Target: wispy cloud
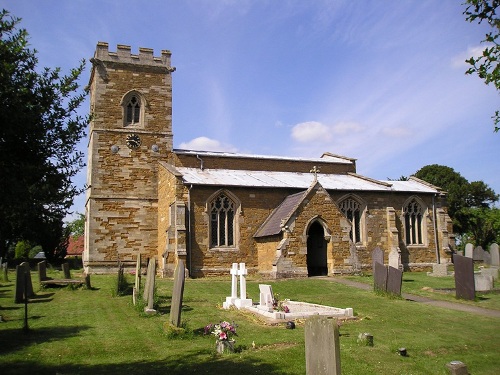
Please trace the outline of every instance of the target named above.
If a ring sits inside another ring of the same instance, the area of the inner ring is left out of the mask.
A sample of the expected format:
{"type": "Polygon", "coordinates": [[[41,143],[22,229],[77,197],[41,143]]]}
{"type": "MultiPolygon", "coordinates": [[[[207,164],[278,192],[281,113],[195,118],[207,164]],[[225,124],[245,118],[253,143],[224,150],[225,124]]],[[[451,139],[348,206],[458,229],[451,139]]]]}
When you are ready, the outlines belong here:
{"type": "Polygon", "coordinates": [[[238,150],[237,148],[229,144],[224,144],[217,140],[202,136],[180,144],[178,148],[182,149],[195,150],[229,152],[237,152],[238,150]]]}

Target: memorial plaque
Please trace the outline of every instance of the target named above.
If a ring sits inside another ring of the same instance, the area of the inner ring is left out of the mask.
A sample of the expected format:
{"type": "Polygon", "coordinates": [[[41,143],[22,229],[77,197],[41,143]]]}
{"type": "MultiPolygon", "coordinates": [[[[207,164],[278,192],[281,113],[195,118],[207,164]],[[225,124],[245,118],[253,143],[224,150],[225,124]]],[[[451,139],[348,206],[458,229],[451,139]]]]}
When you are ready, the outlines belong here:
{"type": "Polygon", "coordinates": [[[469,300],[474,300],[475,296],[475,288],[474,273],[473,258],[465,257],[455,254],[454,258],[455,272],[455,279],[456,297],[469,300]]]}

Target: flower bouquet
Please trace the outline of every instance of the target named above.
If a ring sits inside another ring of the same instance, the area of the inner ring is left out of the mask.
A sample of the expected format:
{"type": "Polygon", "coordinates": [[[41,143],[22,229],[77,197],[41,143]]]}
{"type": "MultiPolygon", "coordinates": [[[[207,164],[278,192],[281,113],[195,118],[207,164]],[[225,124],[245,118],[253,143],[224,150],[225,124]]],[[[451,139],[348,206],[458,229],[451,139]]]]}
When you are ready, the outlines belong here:
{"type": "Polygon", "coordinates": [[[222,354],[226,351],[229,352],[234,352],[234,344],[235,342],[234,337],[237,336],[236,329],[237,325],[233,322],[232,324],[226,321],[223,321],[217,324],[210,324],[204,327],[204,331],[205,335],[210,334],[216,336],[216,347],[218,352],[222,354]]]}

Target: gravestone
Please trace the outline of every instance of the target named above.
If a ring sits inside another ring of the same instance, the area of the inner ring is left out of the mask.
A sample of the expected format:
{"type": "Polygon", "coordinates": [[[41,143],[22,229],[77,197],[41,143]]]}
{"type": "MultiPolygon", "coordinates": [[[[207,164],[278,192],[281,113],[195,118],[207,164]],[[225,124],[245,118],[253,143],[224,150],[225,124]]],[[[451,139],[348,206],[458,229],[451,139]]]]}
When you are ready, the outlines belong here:
{"type": "Polygon", "coordinates": [[[476,261],[483,261],[484,251],[481,246],[479,246],[473,249],[473,260],[476,261]]]}
{"type": "Polygon", "coordinates": [[[491,266],[491,255],[488,251],[484,251],[483,254],[483,261],[484,265],[491,266]]]}
{"type": "Polygon", "coordinates": [[[71,279],[70,269],[69,268],[69,264],[67,263],[63,263],[62,266],[63,273],[64,275],[64,279],[71,279]]]}
{"type": "Polygon", "coordinates": [[[246,287],[246,276],[248,273],[248,271],[245,266],[245,263],[240,263],[239,266],[238,274],[240,277],[240,298],[235,300],[234,304],[235,302],[236,307],[240,308],[245,307],[251,307],[252,305],[252,300],[247,298],[246,287]]]}
{"type": "Polygon", "coordinates": [[[499,268],[497,267],[488,267],[490,268],[485,268],[481,269],[480,274],[484,276],[490,276],[492,277],[494,281],[498,280],[499,270],[499,268]]]}
{"type": "Polygon", "coordinates": [[[494,267],[500,267],[500,263],[499,248],[498,244],[494,243],[490,246],[491,264],[491,266],[494,267]]]}
{"type": "Polygon", "coordinates": [[[382,250],[378,247],[376,247],[372,252],[372,271],[375,272],[375,263],[385,264],[384,263],[384,251],[382,250]]]}
{"type": "Polygon", "coordinates": [[[475,291],[481,291],[479,292],[489,291],[493,289],[493,287],[494,279],[492,275],[474,274],[474,281],[475,291]]]}
{"type": "Polygon", "coordinates": [[[465,257],[455,254],[453,260],[454,258],[455,272],[455,279],[456,297],[469,300],[474,300],[475,296],[475,290],[474,271],[473,258],[465,257]]]}
{"type": "Polygon", "coordinates": [[[448,263],[436,263],[434,264],[433,265],[433,271],[427,273],[428,276],[437,277],[443,277],[448,276],[448,263]]]}
{"type": "Polygon", "coordinates": [[[397,248],[393,248],[389,254],[389,266],[398,269],[400,269],[401,265],[401,255],[397,248]]]}
{"type": "Polygon", "coordinates": [[[146,280],[144,289],[143,294],[143,298],[144,302],[148,303],[148,301],[152,280],[154,283],[154,278],[156,270],[156,260],[154,257],[149,259],[149,261],[146,276],[146,280]]]}
{"type": "Polygon", "coordinates": [[[403,272],[400,270],[396,268],[390,266],[388,267],[387,292],[396,295],[401,295],[402,280],[403,272]]]}
{"type": "Polygon", "coordinates": [[[306,366],[306,375],[341,375],[339,332],[338,324],[336,319],[331,319],[321,316],[316,315],[307,319],[305,323],[305,344],[306,366]]]}
{"type": "Polygon", "coordinates": [[[183,260],[179,260],[179,263],[178,263],[174,273],[174,284],[173,288],[170,314],[170,318],[169,320],[171,324],[177,327],[180,327],[181,321],[181,315],[183,296],[184,287],[185,281],[185,268],[183,260]]]}
{"type": "Polygon", "coordinates": [[[145,308],[145,312],[153,314],[157,312],[154,309],[154,295],[155,287],[156,265],[156,258],[151,258],[148,267],[148,271],[146,283],[148,284],[147,291],[145,288],[147,306],[145,308]]]}
{"type": "Polygon", "coordinates": [[[40,284],[43,281],[48,280],[48,278],[46,274],[46,261],[42,261],[37,264],[37,265],[39,280],[40,284]]]}
{"type": "Polygon", "coordinates": [[[226,297],[226,301],[224,302],[223,303],[223,308],[228,309],[232,306],[233,306],[235,301],[237,298],[237,290],[238,284],[237,280],[238,270],[238,263],[232,263],[232,267],[230,271],[231,277],[231,295],[230,297],[226,297]]]}
{"type": "Polygon", "coordinates": [[[141,255],[140,252],[137,256],[136,264],[135,277],[135,281],[134,286],[136,290],[137,294],[140,290],[141,278],[141,255]]]}
{"type": "Polygon", "coordinates": [[[467,367],[463,362],[459,361],[452,361],[448,363],[447,362],[446,367],[449,371],[448,373],[451,375],[469,375],[469,373],[467,367]]]}
{"type": "Polygon", "coordinates": [[[16,276],[15,291],[15,295],[14,302],[17,303],[22,303],[24,300],[25,280],[25,276],[24,275],[25,271],[24,266],[18,265],[16,267],[16,276]]]}
{"type": "Polygon", "coordinates": [[[8,282],[9,281],[8,276],[8,266],[7,262],[4,262],[1,267],[2,269],[3,280],[4,282],[8,282]]]}
{"type": "Polygon", "coordinates": [[[468,243],[467,243],[465,247],[465,257],[469,258],[473,258],[473,252],[474,248],[472,244],[468,243]]]}
{"type": "Polygon", "coordinates": [[[27,275],[27,280],[26,278],[27,286],[26,284],[27,290],[27,297],[30,298],[34,296],[32,281],[31,277],[30,266],[28,262],[22,262],[21,265],[22,266],[24,267],[24,271],[25,271],[27,275]]]}
{"type": "Polygon", "coordinates": [[[386,267],[382,264],[377,262],[378,263],[375,263],[373,279],[374,277],[374,290],[377,291],[384,291],[384,293],[387,289],[387,284],[388,272],[386,267]]]}
{"type": "Polygon", "coordinates": [[[259,284],[260,298],[259,304],[257,308],[264,311],[272,312],[274,308],[274,297],[271,285],[263,284],[259,284]]]}
{"type": "Polygon", "coordinates": [[[84,279],[85,283],[85,287],[88,289],[92,289],[91,284],[90,275],[89,273],[85,273],[85,277],[84,279]]]}

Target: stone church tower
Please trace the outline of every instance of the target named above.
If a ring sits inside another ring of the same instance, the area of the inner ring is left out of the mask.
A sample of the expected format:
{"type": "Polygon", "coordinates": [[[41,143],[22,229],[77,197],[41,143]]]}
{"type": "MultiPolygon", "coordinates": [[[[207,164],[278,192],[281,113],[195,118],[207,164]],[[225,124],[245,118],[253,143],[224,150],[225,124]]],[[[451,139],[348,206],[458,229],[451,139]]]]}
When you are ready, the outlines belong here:
{"type": "Polygon", "coordinates": [[[117,52],[109,52],[107,43],[99,42],[94,55],[89,85],[90,91],[90,109],[92,117],[89,130],[87,190],[84,265],[87,272],[104,272],[116,266],[118,261],[133,264],[140,252],[145,258],[157,254],[157,214],[158,204],[157,183],[158,161],[167,161],[173,146],[172,121],[172,72],[176,70],[170,65],[171,52],[164,50],[159,57],[153,56],[153,49],[139,48],[139,55],[131,54],[130,46],[118,45],[117,52]]]}

